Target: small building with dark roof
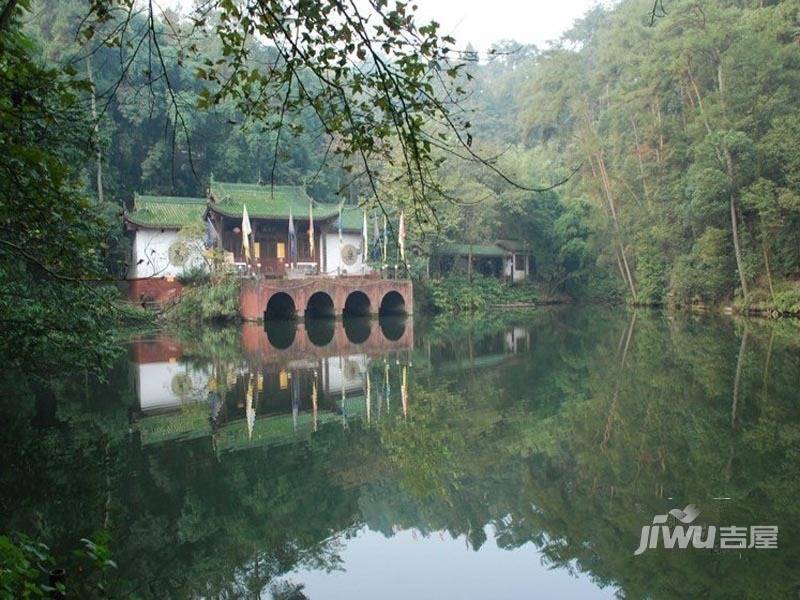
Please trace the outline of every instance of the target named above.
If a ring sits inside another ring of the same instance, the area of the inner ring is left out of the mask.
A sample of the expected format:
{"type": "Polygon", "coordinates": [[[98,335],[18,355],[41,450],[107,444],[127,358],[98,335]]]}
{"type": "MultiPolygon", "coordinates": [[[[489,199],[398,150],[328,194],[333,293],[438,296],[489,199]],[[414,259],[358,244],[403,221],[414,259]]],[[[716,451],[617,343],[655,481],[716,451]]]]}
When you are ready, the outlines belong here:
{"type": "Polygon", "coordinates": [[[514,282],[521,282],[529,279],[535,266],[533,254],[527,246],[521,243],[507,240],[498,240],[491,244],[448,243],[442,245],[437,248],[432,259],[433,271],[443,274],[457,270],[468,272],[470,260],[473,270],[486,276],[504,278],[514,282]]]}

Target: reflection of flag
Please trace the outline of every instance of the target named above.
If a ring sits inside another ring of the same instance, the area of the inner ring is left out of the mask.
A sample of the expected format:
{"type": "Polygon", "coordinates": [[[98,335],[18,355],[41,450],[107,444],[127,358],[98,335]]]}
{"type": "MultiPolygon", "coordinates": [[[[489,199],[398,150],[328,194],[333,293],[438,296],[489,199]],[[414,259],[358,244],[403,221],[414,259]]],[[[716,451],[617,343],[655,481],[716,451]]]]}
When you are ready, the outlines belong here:
{"type": "Polygon", "coordinates": [[[406,232],[404,216],[404,212],[401,211],[398,230],[398,240],[400,256],[401,261],[405,262],[405,242],[406,232]]]}
{"type": "Polygon", "coordinates": [[[218,240],[218,235],[216,230],[211,221],[210,217],[206,217],[204,247],[207,249],[213,248],[218,240]]]}
{"type": "Polygon", "coordinates": [[[243,205],[242,227],[241,225],[242,233],[242,241],[245,259],[249,262],[251,258],[249,243],[252,230],[248,213],[245,205],[243,205]]]}
{"type": "Polygon", "coordinates": [[[366,400],[366,409],[367,423],[370,424],[371,410],[371,384],[370,379],[369,366],[368,365],[365,374],[366,382],[365,380],[366,390],[365,394],[366,400]]]}
{"type": "Polygon", "coordinates": [[[403,364],[402,371],[401,396],[402,407],[404,416],[408,415],[407,414],[408,408],[408,394],[407,371],[407,366],[403,364]]]}
{"type": "Polygon", "coordinates": [[[309,241],[310,255],[313,259],[315,250],[314,243],[314,233],[313,210],[313,204],[310,200],[309,205],[309,224],[308,233],[309,241]]]}
{"type": "Polygon", "coordinates": [[[389,379],[389,367],[388,363],[385,363],[384,376],[384,395],[386,402],[387,412],[389,411],[390,403],[390,395],[391,391],[389,379]]]}
{"type": "Polygon", "coordinates": [[[291,378],[291,397],[293,421],[293,427],[296,431],[297,427],[297,422],[299,411],[299,398],[300,394],[299,387],[299,379],[295,373],[291,378]]]}
{"type": "Polygon", "coordinates": [[[289,254],[290,262],[297,262],[297,240],[295,227],[291,210],[290,209],[289,223],[288,227],[289,249],[289,254]]]}
{"type": "Polygon", "coordinates": [[[255,410],[253,406],[253,395],[254,391],[252,382],[250,382],[246,394],[246,419],[248,435],[248,438],[252,438],[252,434],[255,420],[255,410]]]}
{"type": "Polygon", "coordinates": [[[221,399],[219,393],[215,391],[209,391],[208,396],[209,401],[210,405],[210,417],[212,422],[216,422],[221,408],[221,399]]]}
{"type": "Polygon", "coordinates": [[[312,380],[312,394],[311,398],[312,402],[313,420],[314,431],[317,431],[318,423],[318,398],[317,383],[316,379],[317,375],[315,370],[314,374],[314,378],[312,380]]]}

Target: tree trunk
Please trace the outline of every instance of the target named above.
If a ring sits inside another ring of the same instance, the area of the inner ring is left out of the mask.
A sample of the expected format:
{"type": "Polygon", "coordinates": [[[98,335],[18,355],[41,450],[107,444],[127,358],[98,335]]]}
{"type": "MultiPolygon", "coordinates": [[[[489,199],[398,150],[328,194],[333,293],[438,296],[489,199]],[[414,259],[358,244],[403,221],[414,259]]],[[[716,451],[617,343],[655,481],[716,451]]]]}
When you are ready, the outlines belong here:
{"type": "Polygon", "coordinates": [[[627,259],[622,239],[618,217],[610,186],[610,183],[602,154],[598,154],[597,159],[602,181],[611,212],[622,262],[625,271],[626,277],[634,302],[638,301],[635,285],[627,259]]]}
{"type": "Polygon", "coordinates": [[[91,87],[91,98],[90,96],[92,118],[94,122],[93,133],[93,141],[95,145],[96,165],[96,184],[99,204],[104,204],[103,180],[102,161],[102,149],[99,138],[99,122],[96,103],[96,87],[94,82],[91,64],[91,55],[86,60],[88,77],[91,87]]]}
{"type": "Polygon", "coordinates": [[[634,140],[636,147],[636,152],[641,182],[644,196],[649,209],[651,207],[643,163],[640,146],[640,143],[635,119],[631,115],[630,119],[634,136],[634,140]]]}
{"type": "Polygon", "coordinates": [[[739,275],[743,295],[746,300],[749,295],[749,291],[743,267],[743,262],[738,229],[738,212],[736,196],[734,185],[734,174],[733,159],[730,150],[726,147],[724,151],[727,173],[731,187],[729,204],[733,238],[737,268],[739,275]]]}
{"type": "Polygon", "coordinates": [[[770,265],[769,260],[767,242],[763,235],[762,237],[762,251],[764,260],[767,279],[770,292],[771,299],[774,307],[775,303],[775,295],[774,291],[770,265]]]}

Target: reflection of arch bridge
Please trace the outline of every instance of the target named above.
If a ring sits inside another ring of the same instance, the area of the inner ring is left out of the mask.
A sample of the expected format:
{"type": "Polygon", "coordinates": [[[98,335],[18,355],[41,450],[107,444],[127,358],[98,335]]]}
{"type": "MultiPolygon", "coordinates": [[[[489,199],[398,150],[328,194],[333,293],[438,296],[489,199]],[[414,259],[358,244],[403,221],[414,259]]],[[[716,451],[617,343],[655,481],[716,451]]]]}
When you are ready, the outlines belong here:
{"type": "Polygon", "coordinates": [[[240,294],[240,315],[247,320],[299,318],[317,313],[326,313],[330,316],[352,315],[357,316],[373,316],[381,314],[413,313],[412,284],[410,280],[391,280],[355,277],[333,278],[318,277],[293,280],[275,279],[244,280],[240,294]]]}
{"type": "Polygon", "coordinates": [[[369,336],[363,343],[355,344],[348,338],[345,328],[341,323],[337,323],[327,344],[323,346],[316,344],[309,336],[308,330],[304,324],[289,324],[294,334],[288,347],[279,349],[271,343],[262,325],[248,322],[242,326],[242,339],[243,349],[247,358],[259,364],[282,363],[293,360],[308,359],[315,359],[362,354],[372,357],[379,357],[395,352],[410,351],[413,347],[413,327],[410,321],[403,327],[401,335],[395,339],[389,339],[382,332],[380,325],[376,321],[369,329],[369,336]]]}

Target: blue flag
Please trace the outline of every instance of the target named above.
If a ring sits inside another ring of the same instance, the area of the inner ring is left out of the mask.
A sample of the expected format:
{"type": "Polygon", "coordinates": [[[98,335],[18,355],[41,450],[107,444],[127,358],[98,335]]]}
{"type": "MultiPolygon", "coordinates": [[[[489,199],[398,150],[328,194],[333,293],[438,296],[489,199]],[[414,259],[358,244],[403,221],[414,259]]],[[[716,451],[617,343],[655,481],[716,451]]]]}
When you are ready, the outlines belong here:
{"type": "Polygon", "coordinates": [[[297,262],[297,239],[295,227],[291,210],[290,212],[288,233],[289,249],[289,254],[290,262],[297,262]]]}

